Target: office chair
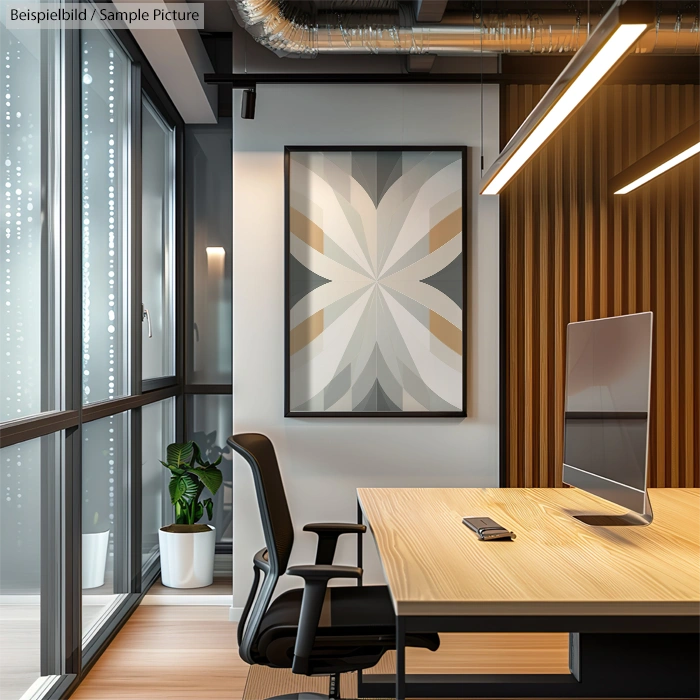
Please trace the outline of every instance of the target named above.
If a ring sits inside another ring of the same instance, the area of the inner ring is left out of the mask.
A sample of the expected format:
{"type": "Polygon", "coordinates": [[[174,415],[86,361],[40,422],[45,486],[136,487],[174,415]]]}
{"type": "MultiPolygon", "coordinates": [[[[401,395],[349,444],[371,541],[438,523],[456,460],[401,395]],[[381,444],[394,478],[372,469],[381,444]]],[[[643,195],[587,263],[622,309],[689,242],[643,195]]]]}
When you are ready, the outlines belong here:
{"type": "MultiPolygon", "coordinates": [[[[369,668],[376,665],[385,652],[395,648],[395,616],[387,586],[327,587],[331,579],[360,579],[363,571],[358,567],[333,565],[333,560],[339,536],[343,534],[362,534],[366,529],[364,525],[331,523],[309,524],[303,530],[319,535],[315,564],[287,568],[294,540],[294,531],[274,448],[270,440],[262,434],[248,433],[231,436],[227,443],[247,461],[252,470],[262,522],[266,547],[253,555],[254,581],[238,627],[239,653],[244,662],[278,668],[291,668],[296,675],[330,675],[329,693],[325,695],[306,693],[278,696],[269,700],[316,700],[340,698],[340,674],[369,668]],[[286,591],[271,602],[279,577],[285,571],[289,575],[302,577],[305,587],[286,591]]],[[[438,634],[407,634],[406,645],[436,650],[439,646],[438,634]]]]}

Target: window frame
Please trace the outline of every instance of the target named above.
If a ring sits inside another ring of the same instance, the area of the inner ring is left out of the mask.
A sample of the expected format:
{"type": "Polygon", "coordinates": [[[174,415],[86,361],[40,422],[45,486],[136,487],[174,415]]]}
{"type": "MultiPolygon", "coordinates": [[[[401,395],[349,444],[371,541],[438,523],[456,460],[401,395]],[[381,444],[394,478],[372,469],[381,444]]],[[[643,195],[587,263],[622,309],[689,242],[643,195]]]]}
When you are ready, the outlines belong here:
{"type": "MultiPolygon", "coordinates": [[[[176,374],[170,374],[144,379],[141,372],[141,387],[143,392],[168,386],[177,383],[177,357],[178,345],[176,337],[176,294],[178,277],[176,260],[177,242],[177,222],[176,185],[174,177],[170,184],[168,195],[171,201],[169,227],[172,233],[172,237],[164,248],[165,273],[164,282],[167,287],[167,298],[171,305],[167,312],[170,332],[168,340],[171,344],[168,350],[172,363],[172,369],[176,374]]],[[[171,164],[172,174],[176,176],[177,164],[177,124],[163,112],[156,102],[156,97],[147,82],[141,86],[141,110],[139,116],[141,123],[143,110],[149,108],[154,114],[154,118],[172,131],[171,154],[171,164]]],[[[139,183],[139,218],[138,225],[139,245],[141,254],[143,242],[142,221],[142,179],[139,183]]],[[[143,322],[141,314],[142,296],[139,300],[139,309],[141,353],[141,363],[143,356],[143,322]]],[[[143,294],[143,268],[141,262],[138,271],[140,282],[140,293],[143,294]]],[[[139,154],[143,154],[142,145],[138,150],[139,154]]]]}

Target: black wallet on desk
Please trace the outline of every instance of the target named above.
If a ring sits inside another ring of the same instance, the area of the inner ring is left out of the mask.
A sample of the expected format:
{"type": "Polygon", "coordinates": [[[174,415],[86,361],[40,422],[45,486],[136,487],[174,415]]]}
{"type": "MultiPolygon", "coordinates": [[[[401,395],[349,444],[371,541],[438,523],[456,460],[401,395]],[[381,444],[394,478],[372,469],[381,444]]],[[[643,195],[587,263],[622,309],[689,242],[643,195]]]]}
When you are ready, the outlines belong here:
{"type": "Polygon", "coordinates": [[[501,526],[492,519],[488,517],[464,517],[462,521],[466,526],[476,533],[481,540],[491,540],[508,539],[512,540],[516,538],[515,534],[501,526]]]}

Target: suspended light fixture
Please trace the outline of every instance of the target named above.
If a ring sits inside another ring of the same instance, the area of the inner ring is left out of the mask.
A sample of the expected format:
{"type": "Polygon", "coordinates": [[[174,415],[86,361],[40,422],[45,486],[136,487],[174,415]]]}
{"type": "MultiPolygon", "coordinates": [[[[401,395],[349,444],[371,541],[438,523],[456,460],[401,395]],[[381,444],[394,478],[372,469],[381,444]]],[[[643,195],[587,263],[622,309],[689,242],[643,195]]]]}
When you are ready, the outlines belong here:
{"type": "Polygon", "coordinates": [[[611,189],[615,195],[624,195],[636,189],[695,155],[700,153],[700,121],[692,125],[658,147],[614,177],[610,182],[611,189]]]}
{"type": "Polygon", "coordinates": [[[482,179],[481,194],[497,195],[618,63],[654,20],[654,3],[618,0],[596,27],[585,44],[574,56],[541,100],[519,128],[482,179]]]}

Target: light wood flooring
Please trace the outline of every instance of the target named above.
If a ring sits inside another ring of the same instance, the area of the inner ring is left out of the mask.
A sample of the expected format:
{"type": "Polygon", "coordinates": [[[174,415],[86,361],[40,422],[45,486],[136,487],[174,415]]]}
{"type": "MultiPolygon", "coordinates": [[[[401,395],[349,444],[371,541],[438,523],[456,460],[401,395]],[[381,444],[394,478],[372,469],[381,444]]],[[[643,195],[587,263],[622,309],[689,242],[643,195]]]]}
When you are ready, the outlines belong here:
{"type": "Polygon", "coordinates": [[[239,658],[236,652],[236,625],[228,621],[229,608],[224,606],[145,606],[141,605],[135,612],[107,650],[103,654],[72,697],[76,700],[189,700],[196,697],[211,700],[231,700],[242,698],[248,668],[239,658]]]}
{"type": "MultiPolygon", "coordinates": [[[[79,700],[190,700],[194,697],[210,700],[242,700],[249,667],[241,661],[237,653],[236,625],[228,621],[228,606],[154,606],[142,605],[136,611],[72,697],[79,700]]],[[[434,654],[420,650],[408,650],[407,667],[412,672],[563,673],[568,671],[568,651],[566,635],[500,635],[444,635],[441,650],[434,654]]],[[[376,670],[386,672],[394,662],[388,655],[376,670]]],[[[251,687],[246,697],[258,697],[251,687]]],[[[275,687],[271,676],[266,686],[275,687]]],[[[303,689],[313,689],[312,682],[303,689]]]]}
{"type": "MultiPolygon", "coordinates": [[[[183,594],[192,595],[194,590],[179,591],[165,587],[158,581],[74,694],[74,700],[190,700],[195,697],[210,700],[238,700],[268,697],[289,687],[291,691],[317,689],[325,693],[326,680],[291,677],[290,671],[260,669],[246,688],[249,668],[237,655],[236,624],[229,621],[229,606],[211,605],[152,605],[154,597],[183,594]],[[271,687],[274,692],[265,694],[271,687]]],[[[408,649],[407,669],[417,673],[481,672],[487,673],[566,673],[568,669],[568,645],[566,635],[441,635],[441,648],[437,653],[408,649]]],[[[229,561],[218,565],[213,586],[195,591],[199,595],[206,596],[230,594],[232,586],[229,561]]],[[[393,655],[386,655],[373,672],[392,672],[393,655]]]]}

